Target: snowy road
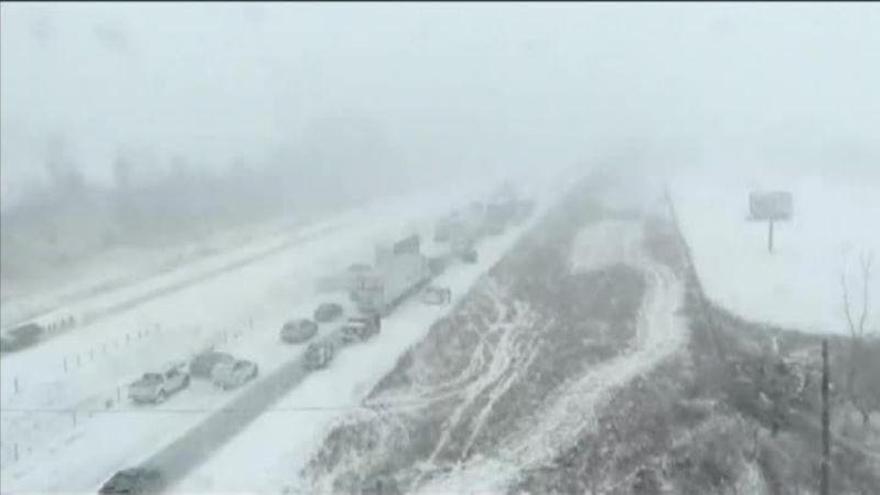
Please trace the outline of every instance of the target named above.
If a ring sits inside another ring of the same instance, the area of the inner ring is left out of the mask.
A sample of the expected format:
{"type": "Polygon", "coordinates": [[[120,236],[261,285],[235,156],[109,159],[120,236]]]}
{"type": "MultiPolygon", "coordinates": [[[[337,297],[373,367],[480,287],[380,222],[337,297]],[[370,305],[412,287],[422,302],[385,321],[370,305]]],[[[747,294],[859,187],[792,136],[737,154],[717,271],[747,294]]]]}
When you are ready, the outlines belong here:
{"type": "Polygon", "coordinates": [[[210,457],[208,461],[171,488],[170,492],[189,493],[223,492],[276,493],[283,487],[294,492],[313,493],[312,488],[296,475],[308,461],[337,421],[352,413],[377,414],[374,408],[364,406],[363,401],[378,381],[394,368],[400,355],[424,338],[433,322],[449,312],[463,297],[474,283],[511,248],[521,235],[539,220],[548,207],[571,182],[570,178],[557,178],[547,183],[534,183],[529,195],[538,199],[538,209],[527,224],[498,237],[486,239],[479,244],[479,263],[472,265],[455,265],[434,281],[437,285],[449,287],[453,294],[452,306],[426,306],[414,301],[406,302],[384,321],[381,334],[370,341],[352,346],[337,356],[330,368],[310,374],[300,384],[210,457]]]}
{"type": "MultiPolygon", "coordinates": [[[[394,367],[400,355],[423,338],[433,322],[445,314],[451,306],[440,307],[426,306],[410,300],[383,322],[382,333],[375,339],[345,349],[334,361],[330,368],[308,375],[306,379],[216,453],[203,465],[170,489],[171,492],[187,493],[220,491],[257,493],[276,492],[283,486],[308,493],[310,489],[298,486],[294,475],[308,460],[310,455],[318,446],[335,419],[353,411],[362,409],[361,403],[375,384],[394,367]]],[[[536,214],[528,224],[497,238],[488,239],[479,244],[480,262],[474,265],[457,265],[435,280],[436,284],[451,288],[455,305],[475,281],[503,255],[540,214],[536,214]]]]}
{"type": "Polygon", "coordinates": [[[5,492],[63,492],[92,490],[116,469],[139,462],[207,418],[210,413],[234,399],[234,395],[194,386],[156,408],[133,408],[119,399],[121,387],[136,377],[171,360],[189,357],[192,353],[213,343],[242,357],[255,359],[267,373],[293,358],[300,349],[278,345],[277,332],[283,322],[292,316],[308,314],[323,297],[314,291],[318,278],[355,261],[371,259],[373,242],[412,227],[427,228],[427,221],[466,198],[474,191],[460,191],[456,194],[420,195],[349,215],[342,228],[326,232],[320,237],[271,254],[250,263],[148,301],[51,340],[28,351],[4,356],[2,363],[3,386],[0,401],[3,407],[0,481],[5,492]]]}

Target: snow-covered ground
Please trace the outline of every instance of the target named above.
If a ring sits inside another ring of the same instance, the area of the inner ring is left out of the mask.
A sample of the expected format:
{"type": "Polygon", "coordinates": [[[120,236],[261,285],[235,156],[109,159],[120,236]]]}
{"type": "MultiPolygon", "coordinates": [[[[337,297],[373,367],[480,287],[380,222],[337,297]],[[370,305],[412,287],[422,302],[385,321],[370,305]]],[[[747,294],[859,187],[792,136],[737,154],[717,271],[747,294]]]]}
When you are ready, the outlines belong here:
{"type": "Polygon", "coordinates": [[[609,220],[588,226],[580,232],[575,241],[572,263],[574,270],[594,270],[616,263],[624,263],[642,270],[647,278],[648,288],[639,313],[635,349],[589,369],[554,393],[541,410],[536,424],[531,424],[518,434],[505,438],[492,457],[481,457],[457,467],[447,475],[429,481],[417,492],[426,494],[447,493],[506,493],[508,486],[525,470],[535,468],[574,445],[582,431],[597,428],[595,416],[599,406],[605,404],[616,390],[652,368],[681,348],[686,341],[686,326],[677,313],[683,300],[683,284],[669,268],[649,258],[642,249],[642,222],[609,220]]]}
{"type": "MultiPolygon", "coordinates": [[[[382,332],[378,338],[341,351],[329,368],[313,373],[297,387],[187,477],[170,489],[174,492],[278,492],[281,488],[308,493],[309,489],[299,485],[296,475],[320,445],[335,419],[360,409],[362,401],[379,380],[395,367],[398,357],[425,336],[433,323],[447,312],[451,306],[426,306],[410,300],[383,322],[382,332]]],[[[535,221],[540,218],[547,205],[559,192],[559,183],[550,183],[549,188],[543,184],[534,188],[540,193],[539,207],[527,224],[498,237],[484,240],[479,247],[479,263],[472,265],[456,264],[434,282],[438,285],[449,287],[453,292],[453,306],[487,269],[492,266],[535,221]]]]}
{"type": "MultiPolygon", "coordinates": [[[[4,330],[26,321],[34,321],[45,326],[71,316],[79,324],[87,323],[112,311],[122,308],[130,302],[135,302],[192,284],[210,276],[257,260],[276,251],[289,248],[292,244],[310,240],[325,233],[394,210],[398,205],[401,210],[411,197],[404,195],[396,198],[383,198],[363,207],[334,215],[308,224],[298,224],[288,219],[282,219],[245,229],[241,228],[187,245],[147,251],[117,250],[98,261],[93,261],[78,268],[78,275],[63,285],[41,292],[5,297],[0,315],[0,325],[4,330]]],[[[450,194],[451,190],[433,195],[440,197],[450,194]]]]}
{"type": "MultiPolygon", "coordinates": [[[[388,240],[413,229],[428,235],[436,217],[473,199],[483,199],[493,184],[475,183],[466,188],[400,197],[361,211],[347,213],[310,227],[313,235],[228,270],[219,270],[225,262],[241,260],[279,243],[276,236],[224,255],[224,262],[209,261],[193,264],[123,289],[89,299],[77,304],[107,306],[171,285],[180,286],[54,338],[34,348],[4,356],[1,362],[3,379],[0,400],[3,409],[0,478],[4,492],[91,491],[116,469],[140,462],[185,433],[236,396],[236,392],[222,393],[194,379],[192,386],[157,407],[132,407],[125,398],[125,386],[140,374],[213,345],[259,362],[264,377],[302,352],[302,347],[280,345],[277,332],[286,319],[309,314],[315,306],[330,297],[315,290],[317,280],[356,261],[371,261],[375,241],[388,240]],[[199,277],[206,271],[216,271],[209,277],[199,277]]],[[[399,323],[389,321],[382,334],[417,337],[422,322],[435,318],[437,309],[417,306],[402,308],[399,323]]],[[[365,380],[383,375],[384,370],[343,374],[341,382],[321,388],[326,399],[349,405],[353,388],[365,392],[365,380]]],[[[444,283],[462,291],[485,264],[453,274],[444,283]]],[[[379,355],[367,356],[361,365],[373,370],[370,359],[395,359],[396,346],[378,346],[379,355]]],[[[354,351],[341,355],[334,366],[344,370],[346,360],[361,362],[354,351]]],[[[480,255],[487,264],[493,255],[491,248],[480,255]]],[[[298,442],[278,444],[296,450],[298,442]]],[[[496,246],[496,259],[507,245],[496,246]]],[[[307,390],[311,379],[299,387],[307,390]]]]}
{"type": "Polygon", "coordinates": [[[869,295],[869,303],[873,309],[872,327],[880,332],[880,292],[877,273],[880,262],[880,183],[847,181],[845,177],[794,175],[785,176],[732,168],[676,176],[670,185],[683,232],[692,250],[695,264],[708,296],[734,312],[747,318],[816,333],[848,333],[842,302],[841,274],[845,272],[854,309],[861,306],[861,280],[858,268],[860,254],[874,251],[874,289],[869,295]],[[763,190],[782,189],[793,193],[794,213],[792,221],[775,224],[775,251],[771,255],[767,249],[768,223],[748,221],[748,193],[752,189],[763,190]]]}
{"type": "MultiPolygon", "coordinates": [[[[286,318],[309,314],[322,298],[314,288],[319,277],[356,261],[371,261],[374,241],[390,239],[414,227],[426,233],[435,217],[485,191],[487,184],[469,190],[447,191],[404,198],[332,219],[339,229],[326,229],[306,241],[272,253],[253,262],[158,297],[56,337],[36,347],[4,356],[1,362],[3,382],[0,395],[3,411],[0,456],[3,489],[11,491],[63,491],[92,489],[116,468],[134,463],[181,434],[234,396],[196,385],[156,408],[131,408],[124,397],[124,386],[141,374],[174,359],[183,359],[212,344],[257,361],[267,373],[302,350],[278,344],[278,330],[286,318]]],[[[195,277],[206,267],[199,263],[162,277],[195,277]]],[[[88,303],[106,305],[125,297],[111,292],[88,303]]],[[[154,290],[152,279],[145,290],[154,290]]]]}
{"type": "Polygon", "coordinates": [[[103,294],[115,292],[174,269],[186,267],[225,256],[239,249],[248,249],[252,243],[264,243],[275,237],[288,235],[300,225],[286,217],[257,225],[250,225],[218,233],[210,237],[181,245],[150,249],[137,249],[121,246],[79,263],[66,272],[63,280],[40,283],[41,289],[23,289],[19,284],[5,283],[2,299],[3,310],[0,314],[0,327],[5,329],[32,318],[47,324],[59,315],[74,316],[66,313],[63,307],[103,294]]]}

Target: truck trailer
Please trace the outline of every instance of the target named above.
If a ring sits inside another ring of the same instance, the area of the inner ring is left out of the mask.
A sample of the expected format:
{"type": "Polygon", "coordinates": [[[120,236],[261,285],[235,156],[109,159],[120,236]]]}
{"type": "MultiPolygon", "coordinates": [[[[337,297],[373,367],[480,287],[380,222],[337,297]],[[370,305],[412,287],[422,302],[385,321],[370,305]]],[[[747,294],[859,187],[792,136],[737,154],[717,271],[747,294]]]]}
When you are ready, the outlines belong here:
{"type": "Polygon", "coordinates": [[[431,280],[431,273],[427,260],[420,250],[420,240],[418,235],[412,235],[390,246],[385,245],[377,246],[374,265],[369,269],[358,273],[354,286],[349,295],[362,313],[369,314],[387,315],[402,301],[422,288],[431,280]]]}

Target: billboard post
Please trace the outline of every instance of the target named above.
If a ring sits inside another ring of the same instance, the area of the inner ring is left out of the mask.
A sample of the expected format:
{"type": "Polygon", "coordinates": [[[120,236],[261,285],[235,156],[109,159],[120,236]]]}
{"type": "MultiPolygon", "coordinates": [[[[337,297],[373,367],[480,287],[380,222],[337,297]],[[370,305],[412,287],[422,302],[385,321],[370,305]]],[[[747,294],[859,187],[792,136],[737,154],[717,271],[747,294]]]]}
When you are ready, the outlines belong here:
{"type": "Polygon", "coordinates": [[[792,213],[792,196],[790,192],[784,191],[762,192],[752,191],[749,196],[749,201],[750,213],[749,220],[754,221],[768,221],[768,252],[772,254],[774,245],[774,224],[778,221],[787,221],[791,219],[792,213]]]}

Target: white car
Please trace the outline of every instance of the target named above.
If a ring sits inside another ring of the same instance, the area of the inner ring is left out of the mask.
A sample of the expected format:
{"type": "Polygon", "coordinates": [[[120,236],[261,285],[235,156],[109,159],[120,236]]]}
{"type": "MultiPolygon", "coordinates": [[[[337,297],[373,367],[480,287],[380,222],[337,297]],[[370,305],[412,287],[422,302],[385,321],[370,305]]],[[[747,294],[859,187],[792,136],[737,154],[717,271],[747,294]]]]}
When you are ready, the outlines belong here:
{"type": "Polygon", "coordinates": [[[246,360],[238,360],[234,362],[222,362],[218,363],[212,368],[211,373],[212,382],[221,389],[226,390],[238,387],[255,378],[258,374],[258,367],[256,363],[246,360]]]}
{"type": "Polygon", "coordinates": [[[160,373],[145,373],[141,378],[130,385],[128,391],[129,398],[135,402],[144,403],[156,403],[163,402],[169,396],[176,392],[185,388],[189,385],[190,377],[186,370],[186,363],[175,363],[166,367],[164,371],[160,373]]]}

